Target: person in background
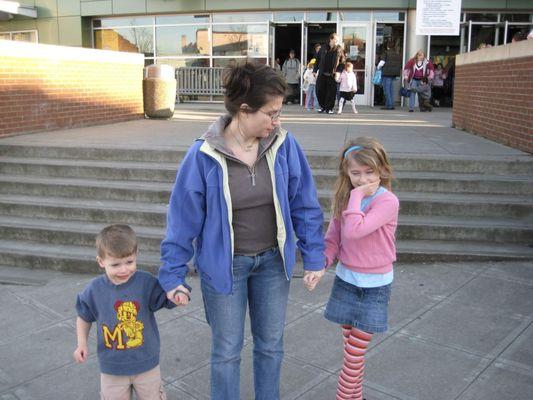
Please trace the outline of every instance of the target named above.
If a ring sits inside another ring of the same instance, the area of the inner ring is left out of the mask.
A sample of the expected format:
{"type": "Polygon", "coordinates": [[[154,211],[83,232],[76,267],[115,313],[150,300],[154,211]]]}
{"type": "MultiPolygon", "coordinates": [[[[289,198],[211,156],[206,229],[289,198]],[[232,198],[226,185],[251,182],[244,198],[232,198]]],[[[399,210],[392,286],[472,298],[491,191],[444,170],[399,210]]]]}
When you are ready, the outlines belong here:
{"type": "Polygon", "coordinates": [[[307,112],[318,108],[318,102],[316,96],[316,77],[313,71],[313,68],[316,62],[314,58],[309,61],[308,67],[303,77],[304,81],[304,85],[306,86],[306,96],[305,105],[307,112]]]}
{"type": "Polygon", "coordinates": [[[403,85],[410,90],[409,103],[409,112],[414,112],[417,89],[421,82],[422,78],[427,77],[430,82],[434,76],[434,67],[431,61],[426,58],[423,51],[419,50],[406,64],[403,71],[403,85]]]}
{"type": "Polygon", "coordinates": [[[289,93],[286,99],[286,104],[298,104],[299,102],[300,93],[299,89],[301,69],[301,64],[299,60],[295,57],[295,50],[291,49],[289,53],[289,57],[284,63],[282,68],[282,72],[290,88],[289,93]]]}
{"type": "Polygon", "coordinates": [[[394,110],[394,101],[393,82],[401,75],[402,65],[402,60],[400,55],[396,49],[395,49],[393,40],[389,39],[386,44],[386,49],[381,60],[385,64],[381,67],[382,75],[382,83],[385,99],[385,106],[381,109],[390,110],[394,110]]]}
{"type": "Polygon", "coordinates": [[[440,107],[441,100],[443,95],[444,83],[444,79],[446,79],[446,74],[441,63],[438,63],[434,72],[434,77],[432,85],[433,98],[433,102],[436,107],[440,107]]]}
{"type": "Polygon", "coordinates": [[[273,67],[276,71],[281,72],[281,62],[279,57],[276,57],[274,63],[273,67]]]}
{"type": "Polygon", "coordinates": [[[427,77],[423,77],[419,85],[414,89],[418,94],[419,98],[419,108],[421,112],[429,111],[430,112],[432,111],[431,98],[431,85],[427,77]]]}
{"type": "Polygon", "coordinates": [[[353,71],[353,64],[350,62],[346,62],[344,70],[341,74],[339,78],[340,90],[340,98],[338,108],[338,114],[341,114],[344,106],[345,102],[350,102],[354,113],[357,114],[358,112],[355,105],[355,101],[354,97],[357,91],[357,85],[356,76],[353,71]]]}
{"type": "Polygon", "coordinates": [[[342,54],[342,50],[339,44],[339,38],[336,33],[332,33],[329,37],[329,42],[321,47],[317,60],[314,67],[314,72],[318,73],[316,87],[317,96],[320,107],[319,112],[333,114],[333,109],[335,105],[335,99],[337,87],[335,79],[335,74],[342,54]]]}

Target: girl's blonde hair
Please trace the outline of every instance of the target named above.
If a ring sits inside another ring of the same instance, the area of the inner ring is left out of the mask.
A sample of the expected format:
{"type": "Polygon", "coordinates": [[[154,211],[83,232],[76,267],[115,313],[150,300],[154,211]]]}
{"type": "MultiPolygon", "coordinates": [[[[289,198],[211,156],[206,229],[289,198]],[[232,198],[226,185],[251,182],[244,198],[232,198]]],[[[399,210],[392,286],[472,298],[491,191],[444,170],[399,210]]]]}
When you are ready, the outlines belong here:
{"type": "Polygon", "coordinates": [[[350,159],[357,161],[359,164],[367,166],[379,172],[381,181],[380,185],[391,191],[392,175],[392,167],[388,157],[384,148],[379,141],[373,138],[365,137],[360,137],[345,145],[340,155],[338,171],[339,174],[336,181],[332,208],[333,216],[339,218],[346,207],[350,196],[350,193],[353,188],[348,174],[349,162],[350,159]],[[357,147],[354,149],[350,148],[357,147]]]}

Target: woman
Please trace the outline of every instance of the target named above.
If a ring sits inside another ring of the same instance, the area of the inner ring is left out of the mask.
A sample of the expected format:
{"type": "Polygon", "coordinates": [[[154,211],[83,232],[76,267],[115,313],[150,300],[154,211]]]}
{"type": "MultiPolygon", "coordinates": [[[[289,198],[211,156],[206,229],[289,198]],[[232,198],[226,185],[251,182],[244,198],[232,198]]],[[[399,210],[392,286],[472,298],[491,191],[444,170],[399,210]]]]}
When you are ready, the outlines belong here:
{"type": "Polygon", "coordinates": [[[394,43],[391,38],[386,45],[386,50],[383,55],[382,60],[384,63],[381,69],[382,73],[382,82],[385,99],[385,106],[381,109],[390,110],[394,110],[394,99],[393,84],[397,77],[400,76],[402,67],[402,61],[401,57],[394,47],[394,43]]]}
{"type": "Polygon", "coordinates": [[[420,85],[423,78],[427,77],[430,82],[433,80],[434,74],[434,67],[431,61],[427,60],[423,51],[419,50],[406,64],[403,71],[404,86],[410,89],[409,104],[409,112],[414,112],[415,100],[417,89],[420,85]]]}
{"type": "Polygon", "coordinates": [[[321,112],[333,114],[333,109],[335,104],[337,89],[337,84],[335,80],[335,77],[342,54],[342,50],[338,42],[338,36],[336,33],[332,33],[329,38],[329,43],[322,46],[318,55],[314,70],[315,74],[318,70],[318,75],[316,85],[316,92],[318,101],[321,108],[319,112],[321,112]]]}
{"type": "Polygon", "coordinates": [[[280,369],[283,357],[283,333],[290,278],[296,259],[294,233],[298,237],[304,265],[306,281],[320,278],[324,273],[324,265],[322,228],[323,220],[311,172],[302,150],[292,135],[280,127],[280,117],[283,99],[287,91],[287,85],[281,74],[270,67],[248,64],[231,68],[224,78],[226,115],[219,117],[202,137],[192,145],[181,164],[171,196],[167,218],[167,231],[161,247],[162,266],[159,273],[159,280],[169,299],[180,305],[187,305],[189,292],[184,285],[187,263],[193,254],[192,242],[196,238],[196,262],[201,280],[201,288],[207,320],[212,331],[211,380],[211,399],[239,400],[240,357],[244,336],[244,321],[248,304],[254,344],[254,369],[255,399],[279,400],[280,369]]]}

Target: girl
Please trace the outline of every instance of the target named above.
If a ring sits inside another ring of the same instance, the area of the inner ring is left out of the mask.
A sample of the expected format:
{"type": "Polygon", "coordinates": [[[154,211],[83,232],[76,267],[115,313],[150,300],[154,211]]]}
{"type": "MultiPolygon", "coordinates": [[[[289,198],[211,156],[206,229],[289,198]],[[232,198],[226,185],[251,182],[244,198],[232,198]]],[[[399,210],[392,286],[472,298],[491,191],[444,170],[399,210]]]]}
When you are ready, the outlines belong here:
{"type": "Polygon", "coordinates": [[[304,81],[304,85],[307,85],[306,91],[306,95],[305,106],[307,111],[311,111],[313,108],[318,109],[318,102],[316,96],[316,74],[313,70],[316,61],[314,58],[309,61],[308,67],[303,77],[304,81]]]}
{"type": "Polygon", "coordinates": [[[356,76],[353,70],[353,64],[350,62],[346,62],[344,70],[341,74],[339,79],[340,85],[340,97],[338,109],[338,114],[341,114],[345,101],[351,102],[353,112],[357,114],[358,112],[355,106],[355,101],[354,96],[357,91],[357,87],[356,76]]]}
{"type": "MultiPolygon", "coordinates": [[[[398,217],[399,203],[397,197],[390,191],[391,187],[392,168],[384,148],[377,140],[370,138],[358,138],[344,148],[340,161],[333,206],[333,215],[326,236],[326,266],[330,266],[337,257],[336,275],[325,313],[326,319],[341,325],[344,342],[344,361],[338,382],[336,399],[362,399],[362,385],[364,366],[364,357],[373,333],[386,331],[388,307],[393,276],[393,263],[396,259],[395,238],[398,217]]],[[[313,289],[317,281],[305,280],[309,289],[313,289]]]]}

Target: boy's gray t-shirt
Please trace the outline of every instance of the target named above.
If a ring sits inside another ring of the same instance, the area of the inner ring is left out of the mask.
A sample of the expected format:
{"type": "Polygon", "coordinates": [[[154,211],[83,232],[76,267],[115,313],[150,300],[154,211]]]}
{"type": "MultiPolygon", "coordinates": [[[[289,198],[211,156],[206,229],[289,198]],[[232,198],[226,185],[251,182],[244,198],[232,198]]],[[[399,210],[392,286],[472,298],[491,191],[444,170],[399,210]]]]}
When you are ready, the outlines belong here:
{"type": "Polygon", "coordinates": [[[116,285],[104,274],[93,279],[83,291],[77,297],[76,308],[78,315],[87,322],[96,322],[97,330],[97,354],[101,372],[106,374],[126,376],[136,375],[150,370],[159,365],[160,339],[154,313],[161,308],[172,308],[176,305],[168,300],[165,293],[154,276],[144,271],[138,271],[124,284],[116,285]]]}

